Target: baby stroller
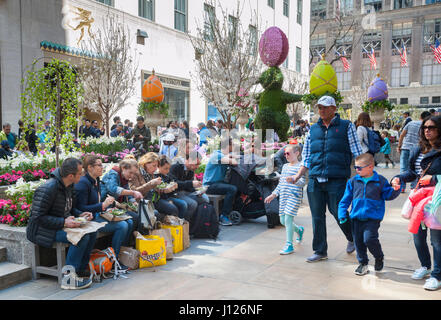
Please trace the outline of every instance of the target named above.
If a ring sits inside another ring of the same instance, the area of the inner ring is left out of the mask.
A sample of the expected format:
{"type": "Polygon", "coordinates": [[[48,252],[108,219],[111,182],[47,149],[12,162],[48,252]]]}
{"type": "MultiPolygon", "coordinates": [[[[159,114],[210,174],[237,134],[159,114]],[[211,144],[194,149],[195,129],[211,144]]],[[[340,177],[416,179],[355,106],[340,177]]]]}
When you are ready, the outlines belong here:
{"type": "Polygon", "coordinates": [[[279,215],[279,203],[277,198],[268,204],[264,204],[264,199],[271,194],[278,184],[279,176],[275,171],[268,176],[259,175],[255,172],[258,165],[257,161],[253,161],[249,164],[245,164],[242,156],[238,165],[229,167],[225,180],[225,182],[236,186],[238,190],[233,206],[233,211],[230,213],[229,218],[233,224],[240,224],[242,220],[255,219],[266,215],[267,219],[268,228],[273,228],[280,224],[279,215]]]}

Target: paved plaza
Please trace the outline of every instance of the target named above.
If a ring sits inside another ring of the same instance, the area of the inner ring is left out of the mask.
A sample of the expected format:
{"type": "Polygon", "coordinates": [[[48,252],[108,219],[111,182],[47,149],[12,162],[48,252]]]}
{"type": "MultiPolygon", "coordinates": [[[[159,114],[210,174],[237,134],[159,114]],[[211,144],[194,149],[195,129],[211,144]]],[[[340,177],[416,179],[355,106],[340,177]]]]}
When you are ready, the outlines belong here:
{"type": "MultiPolygon", "coordinates": [[[[109,279],[99,284],[94,284],[88,289],[76,291],[62,290],[54,278],[43,278],[18,285],[0,292],[0,300],[18,299],[81,300],[108,300],[113,299],[146,300],[246,300],[251,299],[264,300],[309,299],[441,299],[441,291],[430,292],[423,289],[424,280],[411,280],[410,275],[419,265],[411,234],[407,230],[407,221],[401,218],[400,209],[407,196],[402,195],[397,199],[388,203],[385,218],[380,229],[380,239],[385,255],[385,267],[382,272],[376,273],[373,268],[374,258],[370,256],[370,274],[361,277],[354,274],[357,264],[355,252],[349,255],[345,251],[347,242],[333,218],[328,213],[328,260],[312,264],[305,262],[306,258],[312,254],[312,234],[310,214],[306,194],[296,222],[306,228],[303,244],[295,245],[296,253],[282,257],[278,252],[284,246],[285,232],[283,226],[268,230],[265,217],[255,220],[245,222],[238,226],[221,227],[221,232],[217,241],[200,239],[192,240],[190,248],[178,254],[164,266],[153,269],[142,269],[134,271],[125,279],[114,280],[109,279]]],[[[398,173],[398,169],[385,169],[377,168],[378,172],[389,178],[398,173]]]]}

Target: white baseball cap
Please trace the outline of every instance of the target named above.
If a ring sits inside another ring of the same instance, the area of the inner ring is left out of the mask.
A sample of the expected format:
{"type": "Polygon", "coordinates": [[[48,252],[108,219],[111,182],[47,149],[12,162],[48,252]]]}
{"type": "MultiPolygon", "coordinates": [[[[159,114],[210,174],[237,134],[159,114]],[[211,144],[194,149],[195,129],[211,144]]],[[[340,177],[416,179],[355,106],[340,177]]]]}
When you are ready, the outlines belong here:
{"type": "Polygon", "coordinates": [[[163,140],[166,141],[174,141],[175,139],[175,138],[174,134],[170,133],[166,134],[166,135],[163,140]]]}
{"type": "Polygon", "coordinates": [[[332,106],[336,106],[336,103],[334,98],[330,96],[323,96],[318,100],[317,105],[327,106],[326,107],[332,106]]]}

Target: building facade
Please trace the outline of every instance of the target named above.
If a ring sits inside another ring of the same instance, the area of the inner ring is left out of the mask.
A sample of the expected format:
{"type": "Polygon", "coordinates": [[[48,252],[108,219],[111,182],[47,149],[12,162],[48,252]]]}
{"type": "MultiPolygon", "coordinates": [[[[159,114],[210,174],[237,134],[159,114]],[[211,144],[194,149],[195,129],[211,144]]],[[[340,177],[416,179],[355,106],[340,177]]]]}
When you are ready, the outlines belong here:
{"type": "Polygon", "coordinates": [[[422,108],[441,108],[441,65],[435,60],[431,47],[437,39],[441,42],[441,0],[311,0],[311,30],[314,30],[310,43],[312,64],[311,69],[317,60],[319,52],[328,52],[327,60],[331,61],[337,58],[333,65],[337,73],[339,90],[345,98],[343,103],[347,106],[351,106],[350,96],[354,91],[366,89],[377,73],[387,82],[390,101],[394,104],[407,104],[422,108]],[[345,71],[336,51],[341,54],[345,51],[351,67],[351,71],[345,71]],[[376,71],[371,66],[369,56],[374,48],[377,65],[376,71]],[[404,52],[402,47],[406,47],[407,59],[407,66],[402,66],[400,53],[404,52]]]}
{"type": "MultiPolygon", "coordinates": [[[[79,49],[81,40],[88,38],[89,26],[92,33],[102,26],[104,17],[110,13],[116,15],[119,21],[128,27],[132,41],[132,47],[138,58],[139,85],[135,95],[130,101],[118,114],[121,118],[135,120],[138,105],[141,100],[141,88],[145,80],[154,70],[161,80],[165,89],[165,100],[170,106],[170,120],[186,120],[193,126],[202,121],[206,121],[210,113],[209,104],[197,90],[191,75],[195,73],[195,53],[188,35],[195,35],[197,25],[201,25],[207,17],[207,3],[203,0],[37,0],[1,0],[0,5],[0,52],[1,92],[0,103],[2,122],[10,122],[15,129],[20,115],[21,80],[27,69],[36,58],[41,66],[53,57],[77,63],[81,56],[79,49]],[[89,14],[81,16],[79,9],[89,14]],[[80,27],[82,21],[88,22],[80,27]]],[[[244,1],[241,19],[242,25],[252,27],[251,12],[256,12],[259,19],[261,30],[256,30],[257,40],[268,27],[277,26],[285,32],[289,40],[290,49],[288,58],[282,67],[304,76],[308,75],[309,32],[310,24],[309,18],[310,6],[309,1],[299,0],[252,0],[244,1]]],[[[236,0],[221,1],[223,8],[234,14],[236,7],[236,0]]],[[[221,12],[216,9],[215,15],[221,17],[221,12]]],[[[91,114],[90,118],[99,117],[91,114]]]]}

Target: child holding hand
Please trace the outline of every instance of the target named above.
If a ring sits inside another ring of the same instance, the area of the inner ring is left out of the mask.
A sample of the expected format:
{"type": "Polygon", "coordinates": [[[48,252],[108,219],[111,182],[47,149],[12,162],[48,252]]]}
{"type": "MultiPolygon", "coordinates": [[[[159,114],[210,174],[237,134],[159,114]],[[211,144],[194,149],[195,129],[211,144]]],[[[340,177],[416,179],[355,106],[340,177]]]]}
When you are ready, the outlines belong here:
{"type": "Polygon", "coordinates": [[[293,234],[294,230],[298,234],[298,238],[296,240],[299,244],[302,240],[304,231],[304,227],[298,226],[294,223],[294,216],[296,216],[303,197],[303,187],[305,184],[305,178],[303,177],[298,180],[294,185],[292,182],[292,177],[296,175],[300,169],[301,147],[300,145],[288,145],[285,149],[284,154],[288,162],[283,166],[281,176],[278,185],[271,195],[264,199],[265,203],[269,203],[279,196],[279,212],[281,224],[285,226],[286,230],[286,245],[280,252],[281,255],[286,255],[294,252],[293,241],[293,234]]]}

